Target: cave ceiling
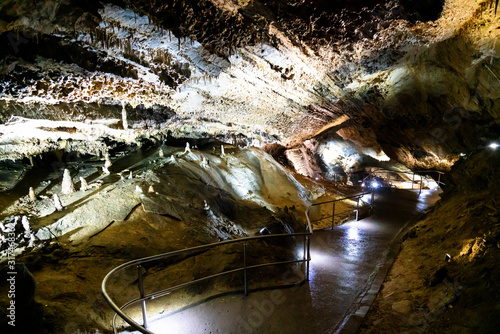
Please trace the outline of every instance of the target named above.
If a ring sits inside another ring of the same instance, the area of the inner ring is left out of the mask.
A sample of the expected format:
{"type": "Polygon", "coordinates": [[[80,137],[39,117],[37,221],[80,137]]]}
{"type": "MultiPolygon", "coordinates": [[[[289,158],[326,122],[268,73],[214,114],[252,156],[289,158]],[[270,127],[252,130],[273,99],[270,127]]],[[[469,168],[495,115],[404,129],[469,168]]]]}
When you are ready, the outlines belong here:
{"type": "MultiPolygon", "coordinates": [[[[32,145],[34,134],[9,133],[9,124],[34,119],[89,124],[99,123],[110,127],[109,135],[128,140],[160,133],[179,138],[243,138],[251,145],[277,144],[290,148],[297,147],[307,140],[328,140],[328,133],[373,151],[375,156],[388,156],[411,167],[448,168],[461,152],[470,151],[492,138],[498,140],[500,119],[500,18],[497,9],[498,1],[464,0],[429,1],[394,0],[390,1],[248,1],[244,0],[170,1],[55,1],[5,0],[0,5],[0,140],[1,158],[18,158],[50,149],[53,145],[32,145]],[[127,115],[128,129],[121,131],[111,120],[120,120],[124,111],[127,115]]],[[[83,126],[73,125],[73,139],[78,138],[74,133],[84,131],[83,126]]]]}

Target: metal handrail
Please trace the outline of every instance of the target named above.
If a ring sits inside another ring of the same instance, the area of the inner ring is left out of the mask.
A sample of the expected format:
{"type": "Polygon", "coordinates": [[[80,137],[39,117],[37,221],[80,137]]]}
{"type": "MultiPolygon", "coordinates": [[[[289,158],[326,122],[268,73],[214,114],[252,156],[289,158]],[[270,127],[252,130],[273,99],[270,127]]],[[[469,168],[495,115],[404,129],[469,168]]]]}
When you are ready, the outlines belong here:
{"type": "Polygon", "coordinates": [[[335,220],[335,216],[347,212],[356,212],[356,220],[358,220],[359,208],[359,201],[370,205],[370,209],[374,209],[374,192],[373,190],[370,192],[366,192],[333,200],[323,202],[315,203],[309,206],[306,211],[306,218],[309,226],[311,226],[311,223],[316,221],[323,220],[328,218],[332,218],[332,228],[333,230],[335,220]],[[332,216],[324,217],[311,221],[309,215],[310,209],[314,206],[318,206],[326,204],[330,204],[328,203],[333,203],[332,216]],[[348,210],[335,214],[335,203],[341,201],[348,199],[352,199],[354,198],[358,198],[356,209],[354,210],[348,210]],[[364,202],[361,198],[366,195],[371,195],[370,203],[364,202]]]}
{"type": "MultiPolygon", "coordinates": [[[[421,174],[438,173],[438,181],[434,180],[438,186],[442,186],[441,185],[445,186],[446,184],[445,183],[441,181],[441,175],[444,175],[445,173],[441,171],[435,170],[428,170],[412,171],[406,172],[402,171],[398,171],[385,168],[380,168],[372,170],[364,179],[363,177],[363,181],[371,175],[375,175],[375,173],[384,174],[389,174],[389,183],[390,181],[390,173],[394,173],[399,174],[399,173],[408,174],[411,172],[412,176],[412,190],[414,189],[415,177],[415,175],[421,174]]],[[[420,196],[422,191],[423,183],[423,179],[420,175],[419,192],[418,196],[420,196]]]]}
{"type": "Polygon", "coordinates": [[[369,174],[369,175],[364,178],[365,179],[369,176],[375,173],[379,173],[384,174],[394,173],[399,174],[399,173],[406,174],[410,174],[410,172],[413,176],[413,182],[415,174],[421,174],[419,173],[425,174],[434,173],[438,173],[438,179],[436,182],[439,186],[440,184],[444,185],[446,184],[441,181],[440,182],[441,176],[445,174],[446,173],[441,171],[435,170],[425,170],[411,171],[411,170],[407,172],[403,171],[399,171],[386,168],[380,168],[372,170],[369,174]]]}
{"type": "Polygon", "coordinates": [[[111,307],[116,313],[113,319],[113,329],[116,334],[116,320],[118,315],[133,328],[143,333],[150,334],[155,334],[147,329],[147,321],[146,300],[150,300],[167,295],[172,291],[206,280],[225,275],[243,271],[244,273],[244,286],[245,296],[248,292],[247,287],[247,270],[264,267],[295,263],[305,263],[305,281],[309,280],[310,244],[310,236],[313,232],[311,223],[308,218],[306,232],[302,233],[279,234],[248,237],[224,241],[175,251],[156,255],[130,261],[116,267],[109,272],[102,281],[101,288],[104,297],[111,307]],[[144,290],[142,272],[143,264],[165,259],[174,256],[213,248],[234,243],[243,243],[244,262],[243,267],[230,270],[200,278],[171,287],[152,293],[145,295],[144,290]],[[257,240],[261,241],[271,238],[299,237],[304,236],[304,250],[302,259],[259,264],[250,266],[247,266],[246,259],[246,254],[247,242],[257,240]],[[127,302],[120,307],[111,298],[106,288],[109,279],[115,274],[120,271],[134,266],[137,268],[138,282],[140,297],[127,302]],[[138,323],[124,313],[123,310],[133,304],[138,302],[142,303],[143,327],[138,323]]]}

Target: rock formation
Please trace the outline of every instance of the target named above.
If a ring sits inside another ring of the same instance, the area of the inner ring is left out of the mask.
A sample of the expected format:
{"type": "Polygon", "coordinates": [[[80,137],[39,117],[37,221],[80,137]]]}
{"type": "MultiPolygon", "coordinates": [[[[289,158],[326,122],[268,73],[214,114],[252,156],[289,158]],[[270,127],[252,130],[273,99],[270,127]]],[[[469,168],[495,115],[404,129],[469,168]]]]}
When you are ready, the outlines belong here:
{"type": "Polygon", "coordinates": [[[68,169],[65,169],[63,175],[62,183],[61,188],[61,193],[64,194],[70,194],[76,191],[73,183],[71,175],[68,169]]]}
{"type": "Polygon", "coordinates": [[[36,197],[33,187],[30,187],[29,190],[29,195],[28,195],[30,202],[34,202],[36,201],[36,197]]]}
{"type": "Polygon", "coordinates": [[[86,178],[80,177],[80,191],[84,191],[83,192],[88,190],[89,189],[90,189],[88,184],[86,180],[84,179],[86,178]]]}
{"type": "Polygon", "coordinates": [[[58,195],[57,194],[53,194],[53,199],[54,205],[57,211],[62,211],[64,209],[58,195]]]}

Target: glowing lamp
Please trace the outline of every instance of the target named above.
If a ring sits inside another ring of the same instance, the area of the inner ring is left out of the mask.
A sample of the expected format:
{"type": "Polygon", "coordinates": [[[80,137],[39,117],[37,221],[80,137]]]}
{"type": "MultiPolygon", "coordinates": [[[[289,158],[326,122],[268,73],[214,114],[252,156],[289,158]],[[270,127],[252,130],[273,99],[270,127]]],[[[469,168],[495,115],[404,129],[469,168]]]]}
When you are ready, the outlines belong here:
{"type": "Polygon", "coordinates": [[[490,147],[490,148],[495,150],[496,149],[499,147],[500,147],[500,145],[497,143],[492,143],[489,145],[487,146],[490,147]]]}

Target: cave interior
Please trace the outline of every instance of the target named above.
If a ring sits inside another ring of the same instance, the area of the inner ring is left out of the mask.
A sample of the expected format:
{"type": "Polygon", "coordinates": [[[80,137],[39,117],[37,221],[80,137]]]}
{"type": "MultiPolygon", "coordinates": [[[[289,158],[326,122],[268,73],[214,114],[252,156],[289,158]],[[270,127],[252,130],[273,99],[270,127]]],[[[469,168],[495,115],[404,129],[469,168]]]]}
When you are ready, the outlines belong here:
{"type": "MultiPolygon", "coordinates": [[[[345,328],[345,333],[496,333],[500,327],[500,195],[500,17],[498,0],[211,0],[129,1],[4,0],[0,2],[0,266],[0,328],[2,333],[112,333],[113,311],[103,296],[100,286],[107,272],[127,261],[219,242],[223,246],[178,254],[143,266],[147,291],[161,288],[164,281],[176,285],[231,269],[245,258],[245,266],[288,260],[300,253],[302,237],[253,239],[257,236],[303,233],[309,226],[305,214],[326,215],[333,209],[311,210],[313,203],[338,200],[334,222],[317,220],[311,225],[314,231],[342,229],[353,221],[353,211],[361,220],[377,210],[361,199],[339,200],[372,190],[381,198],[438,193],[435,203],[414,213],[391,243],[384,241],[382,246],[395,250],[391,262],[367,311],[354,329],[345,328]],[[248,238],[249,255],[241,253],[241,238],[248,238]]],[[[241,295],[240,272],[174,291],[169,297],[148,304],[151,313],[172,312],[237,290],[241,295]]],[[[137,295],[137,272],[126,269],[110,281],[110,291],[122,304],[137,295]]],[[[275,266],[248,278],[253,290],[283,285],[310,284],[281,278],[286,266],[275,266]]],[[[251,329],[256,333],[268,332],[260,325],[251,329]]],[[[140,315],[140,308],[129,311],[132,318],[140,315]]],[[[304,269],[306,262],[289,264],[304,269]]]]}

